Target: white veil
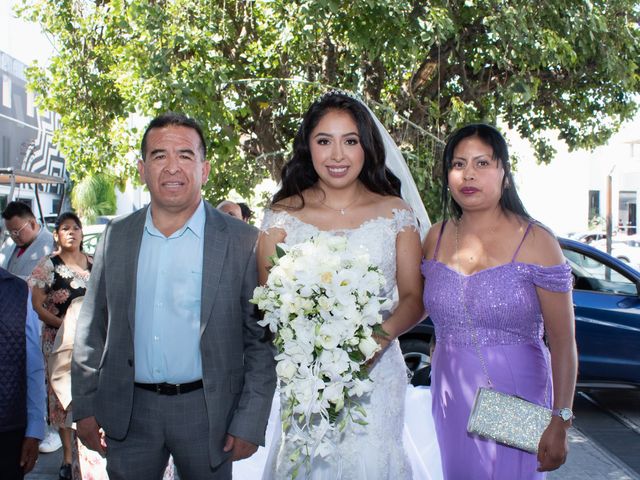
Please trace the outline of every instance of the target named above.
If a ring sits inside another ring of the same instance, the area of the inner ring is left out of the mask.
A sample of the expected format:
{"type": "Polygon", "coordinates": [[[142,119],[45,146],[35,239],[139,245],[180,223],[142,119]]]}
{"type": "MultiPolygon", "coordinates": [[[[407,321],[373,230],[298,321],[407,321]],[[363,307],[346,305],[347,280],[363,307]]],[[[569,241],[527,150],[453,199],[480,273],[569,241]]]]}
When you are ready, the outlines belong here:
{"type": "Polygon", "coordinates": [[[413,210],[419,223],[421,240],[423,240],[431,224],[429,217],[415,182],[412,176],[408,166],[399,148],[394,141],[388,131],[373,112],[363,100],[355,98],[366,107],[373,119],[383,141],[386,156],[385,161],[386,166],[398,177],[402,184],[401,191],[402,198],[408,203],[413,210]]]}

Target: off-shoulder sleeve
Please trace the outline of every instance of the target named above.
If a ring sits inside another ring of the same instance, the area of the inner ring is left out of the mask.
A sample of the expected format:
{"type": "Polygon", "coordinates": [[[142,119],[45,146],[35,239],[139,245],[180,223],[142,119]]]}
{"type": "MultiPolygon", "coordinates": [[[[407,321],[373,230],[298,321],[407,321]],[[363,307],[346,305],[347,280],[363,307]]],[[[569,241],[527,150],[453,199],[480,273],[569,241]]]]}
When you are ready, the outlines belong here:
{"type": "Polygon", "coordinates": [[[263,218],[260,229],[266,232],[272,228],[278,228],[286,230],[287,222],[289,216],[286,212],[282,211],[275,211],[268,208],[265,209],[263,218]]]}
{"type": "Polygon", "coordinates": [[[38,263],[32,272],[28,279],[28,284],[30,288],[34,288],[47,289],[54,283],[54,267],[50,256],[44,256],[38,263]]]}
{"type": "Polygon", "coordinates": [[[534,284],[539,287],[554,292],[567,292],[572,290],[573,280],[571,268],[567,263],[551,266],[545,266],[531,265],[534,284]]]}
{"type": "Polygon", "coordinates": [[[409,209],[393,209],[393,217],[395,221],[396,231],[401,232],[405,230],[408,226],[412,230],[418,232],[419,230],[418,223],[415,215],[413,211],[409,209]]]}

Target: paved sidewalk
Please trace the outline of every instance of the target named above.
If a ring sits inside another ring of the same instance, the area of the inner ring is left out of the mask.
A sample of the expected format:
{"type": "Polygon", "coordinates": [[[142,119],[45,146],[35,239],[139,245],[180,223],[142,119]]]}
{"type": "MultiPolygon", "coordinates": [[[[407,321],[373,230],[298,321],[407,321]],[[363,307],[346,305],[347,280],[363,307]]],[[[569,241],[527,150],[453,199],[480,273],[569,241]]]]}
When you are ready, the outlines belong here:
{"type": "MultiPolygon", "coordinates": [[[[558,470],[548,475],[548,480],[587,480],[591,479],[604,480],[640,480],[640,475],[636,474],[624,464],[601,447],[587,438],[576,428],[571,428],[570,433],[570,453],[567,463],[558,470]]],[[[26,476],[26,480],[58,480],[58,470],[61,463],[62,456],[61,449],[53,453],[42,454],[33,472],[26,476]]]]}
{"type": "Polygon", "coordinates": [[[640,476],[615,457],[591,440],[586,437],[576,428],[571,428],[569,432],[570,451],[567,462],[559,470],[549,473],[548,480],[586,480],[590,479],[605,480],[640,480],[640,476]]]}

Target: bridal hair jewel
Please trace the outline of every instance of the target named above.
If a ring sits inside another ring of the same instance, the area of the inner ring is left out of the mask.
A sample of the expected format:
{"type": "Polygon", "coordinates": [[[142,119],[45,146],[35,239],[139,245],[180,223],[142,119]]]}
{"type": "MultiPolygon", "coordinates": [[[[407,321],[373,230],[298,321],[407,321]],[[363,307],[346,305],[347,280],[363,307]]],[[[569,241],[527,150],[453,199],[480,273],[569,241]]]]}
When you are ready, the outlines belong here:
{"type": "Polygon", "coordinates": [[[356,94],[352,92],[339,89],[331,89],[320,96],[316,101],[318,103],[323,101],[330,97],[335,95],[339,95],[346,96],[355,100],[361,100],[356,94]]]}

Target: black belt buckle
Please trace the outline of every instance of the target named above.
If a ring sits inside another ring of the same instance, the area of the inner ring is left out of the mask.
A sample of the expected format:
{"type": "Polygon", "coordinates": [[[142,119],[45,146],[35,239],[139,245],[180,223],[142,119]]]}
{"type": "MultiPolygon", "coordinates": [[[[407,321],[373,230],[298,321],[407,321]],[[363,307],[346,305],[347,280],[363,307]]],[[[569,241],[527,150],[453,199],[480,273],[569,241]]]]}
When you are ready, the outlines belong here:
{"type": "Polygon", "coordinates": [[[156,384],[136,383],[136,386],[149,391],[152,391],[160,395],[169,395],[169,396],[185,394],[203,387],[203,382],[201,380],[196,381],[184,384],[170,384],[165,382],[156,384]]]}
{"type": "Polygon", "coordinates": [[[180,395],[180,384],[174,384],[176,385],[165,383],[160,383],[155,385],[156,387],[156,393],[163,395],[180,395]]]}

